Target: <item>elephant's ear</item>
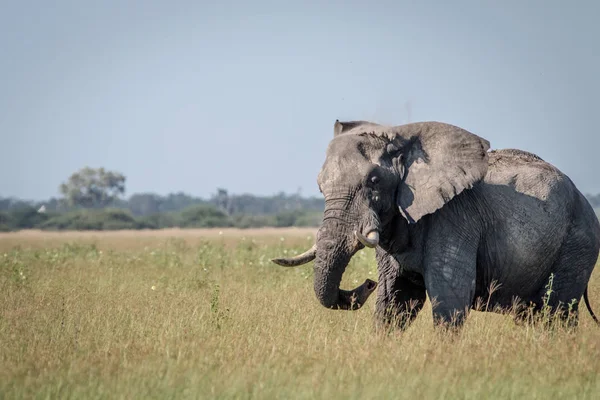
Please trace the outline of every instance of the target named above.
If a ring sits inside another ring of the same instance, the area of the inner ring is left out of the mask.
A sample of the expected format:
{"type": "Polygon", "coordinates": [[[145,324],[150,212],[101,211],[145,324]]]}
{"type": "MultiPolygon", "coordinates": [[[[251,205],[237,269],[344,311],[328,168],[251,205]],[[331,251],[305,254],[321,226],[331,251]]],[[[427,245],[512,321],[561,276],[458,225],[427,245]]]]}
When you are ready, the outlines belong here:
{"type": "Polygon", "coordinates": [[[490,146],[488,141],[478,136],[452,125],[434,122],[426,122],[405,125],[393,128],[396,136],[399,140],[401,158],[398,161],[404,171],[402,181],[398,189],[397,201],[400,211],[409,223],[415,223],[425,215],[435,212],[464,190],[472,187],[474,183],[484,178],[488,167],[488,150],[490,146]]]}

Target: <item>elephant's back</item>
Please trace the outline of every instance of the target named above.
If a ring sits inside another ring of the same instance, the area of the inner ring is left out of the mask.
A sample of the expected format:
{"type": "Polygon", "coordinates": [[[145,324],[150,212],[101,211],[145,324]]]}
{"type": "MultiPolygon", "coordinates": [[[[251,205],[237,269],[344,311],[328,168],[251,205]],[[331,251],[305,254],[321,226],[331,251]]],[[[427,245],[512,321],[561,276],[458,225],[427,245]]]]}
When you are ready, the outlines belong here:
{"type": "Polygon", "coordinates": [[[529,196],[544,202],[553,202],[553,197],[559,196],[561,203],[572,197],[574,188],[570,179],[554,166],[535,154],[520,150],[511,149],[489,151],[489,167],[484,182],[489,185],[496,185],[505,186],[521,194],[529,196]]]}
{"type": "Polygon", "coordinates": [[[536,155],[525,151],[513,149],[489,151],[489,166],[482,187],[488,200],[494,202],[493,210],[503,214],[498,216],[500,221],[509,220],[516,220],[520,225],[519,230],[529,231],[537,227],[542,231],[560,229],[556,225],[566,225],[570,218],[569,211],[573,206],[577,190],[570,179],[557,168],[536,155]]]}
{"type": "Polygon", "coordinates": [[[498,278],[501,281],[517,285],[522,284],[526,287],[549,271],[568,231],[576,195],[576,190],[570,179],[554,166],[532,153],[513,149],[489,151],[489,166],[486,176],[479,187],[488,214],[486,236],[482,253],[491,263],[496,265],[495,271],[508,271],[498,278]],[[509,271],[520,271],[520,274],[506,275],[509,271]]]}

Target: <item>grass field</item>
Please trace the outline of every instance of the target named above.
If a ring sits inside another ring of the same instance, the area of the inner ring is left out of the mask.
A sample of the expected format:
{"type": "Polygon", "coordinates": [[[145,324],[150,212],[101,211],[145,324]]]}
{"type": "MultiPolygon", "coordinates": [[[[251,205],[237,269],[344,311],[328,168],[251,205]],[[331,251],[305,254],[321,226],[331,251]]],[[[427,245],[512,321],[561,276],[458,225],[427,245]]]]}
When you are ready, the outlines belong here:
{"type": "MultiPolygon", "coordinates": [[[[317,304],[312,287],[312,263],[292,270],[269,263],[270,257],[302,251],[314,243],[313,229],[232,230],[58,233],[24,232],[0,235],[0,398],[121,399],[253,398],[448,399],[514,398],[527,399],[600,399],[600,331],[583,308],[579,331],[547,331],[536,325],[516,326],[508,316],[472,312],[460,336],[446,336],[433,330],[429,303],[407,332],[388,334],[373,329],[374,295],[359,312],[330,311],[317,304]]],[[[352,260],[341,287],[353,287],[368,277],[377,279],[373,250],[363,250],[352,260]]],[[[591,303],[600,314],[600,272],[593,273],[590,289],[591,303]]]]}

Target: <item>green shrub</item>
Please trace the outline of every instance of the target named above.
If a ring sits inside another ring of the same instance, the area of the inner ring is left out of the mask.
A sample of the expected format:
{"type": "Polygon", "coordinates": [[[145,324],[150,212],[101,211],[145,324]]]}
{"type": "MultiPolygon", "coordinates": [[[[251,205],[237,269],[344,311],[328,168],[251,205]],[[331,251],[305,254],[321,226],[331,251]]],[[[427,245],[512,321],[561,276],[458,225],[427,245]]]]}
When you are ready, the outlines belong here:
{"type": "Polygon", "coordinates": [[[322,221],[323,213],[321,212],[305,212],[300,215],[296,218],[294,226],[299,227],[317,227],[321,225],[322,221]]]}
{"type": "Polygon", "coordinates": [[[298,218],[299,212],[297,211],[284,211],[286,212],[282,212],[275,215],[275,226],[278,227],[289,227],[294,226],[297,216],[298,218]]]}
{"type": "Polygon", "coordinates": [[[4,212],[0,212],[0,232],[7,232],[13,230],[14,225],[11,217],[8,213],[4,212]]]}
{"type": "Polygon", "coordinates": [[[36,208],[27,206],[28,207],[23,207],[10,212],[9,218],[14,229],[30,229],[35,228],[42,224],[46,221],[51,218],[52,214],[44,213],[39,213],[36,208]]]}
{"type": "Polygon", "coordinates": [[[215,207],[210,205],[198,205],[196,206],[192,206],[182,211],[179,217],[179,226],[186,228],[195,228],[226,227],[231,226],[231,222],[226,214],[215,207]]]}
{"type": "Polygon", "coordinates": [[[178,220],[177,216],[173,213],[156,213],[154,214],[137,218],[138,224],[142,227],[139,229],[155,229],[170,228],[178,226],[178,220]]]}
{"type": "Polygon", "coordinates": [[[136,229],[143,228],[128,211],[117,209],[96,209],[92,210],[81,210],[65,213],[49,219],[40,225],[40,229],[55,230],[107,230],[136,229]]]}
{"type": "Polygon", "coordinates": [[[275,216],[275,226],[280,227],[285,227],[300,226],[304,227],[311,226],[319,226],[321,222],[322,218],[322,212],[308,212],[301,210],[294,210],[280,213],[275,216]]]}
{"type": "Polygon", "coordinates": [[[235,227],[243,229],[251,228],[264,227],[271,227],[276,225],[275,216],[260,215],[237,214],[231,218],[232,223],[235,227]]]}

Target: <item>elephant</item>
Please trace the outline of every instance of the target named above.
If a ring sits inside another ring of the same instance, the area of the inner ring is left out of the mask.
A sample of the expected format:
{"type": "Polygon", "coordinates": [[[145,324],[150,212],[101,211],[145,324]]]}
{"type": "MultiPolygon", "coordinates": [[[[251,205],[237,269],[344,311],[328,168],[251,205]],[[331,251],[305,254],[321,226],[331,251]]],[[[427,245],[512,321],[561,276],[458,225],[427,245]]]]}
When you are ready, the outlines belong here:
{"type": "Polygon", "coordinates": [[[531,152],[514,149],[491,150],[489,141],[457,126],[434,121],[388,126],[368,121],[336,121],[333,136],[328,145],[324,162],[317,178],[318,187],[325,200],[323,217],[312,248],[295,257],[271,259],[275,264],[291,267],[314,261],[314,291],[319,302],[329,309],[358,310],[376,289],[375,320],[393,328],[407,328],[422,309],[428,294],[431,301],[434,326],[449,325],[461,329],[470,311],[484,303],[488,312],[508,310],[516,304],[527,304],[534,314],[550,309],[557,319],[578,322],[578,307],[582,294],[592,318],[598,322],[588,301],[588,282],[598,258],[600,246],[600,225],[593,208],[571,180],[556,167],[531,152]],[[375,249],[379,282],[368,280],[353,290],[340,290],[342,276],[353,254],[366,247],[375,249]],[[551,293],[547,288],[551,280],[551,293]]]}

